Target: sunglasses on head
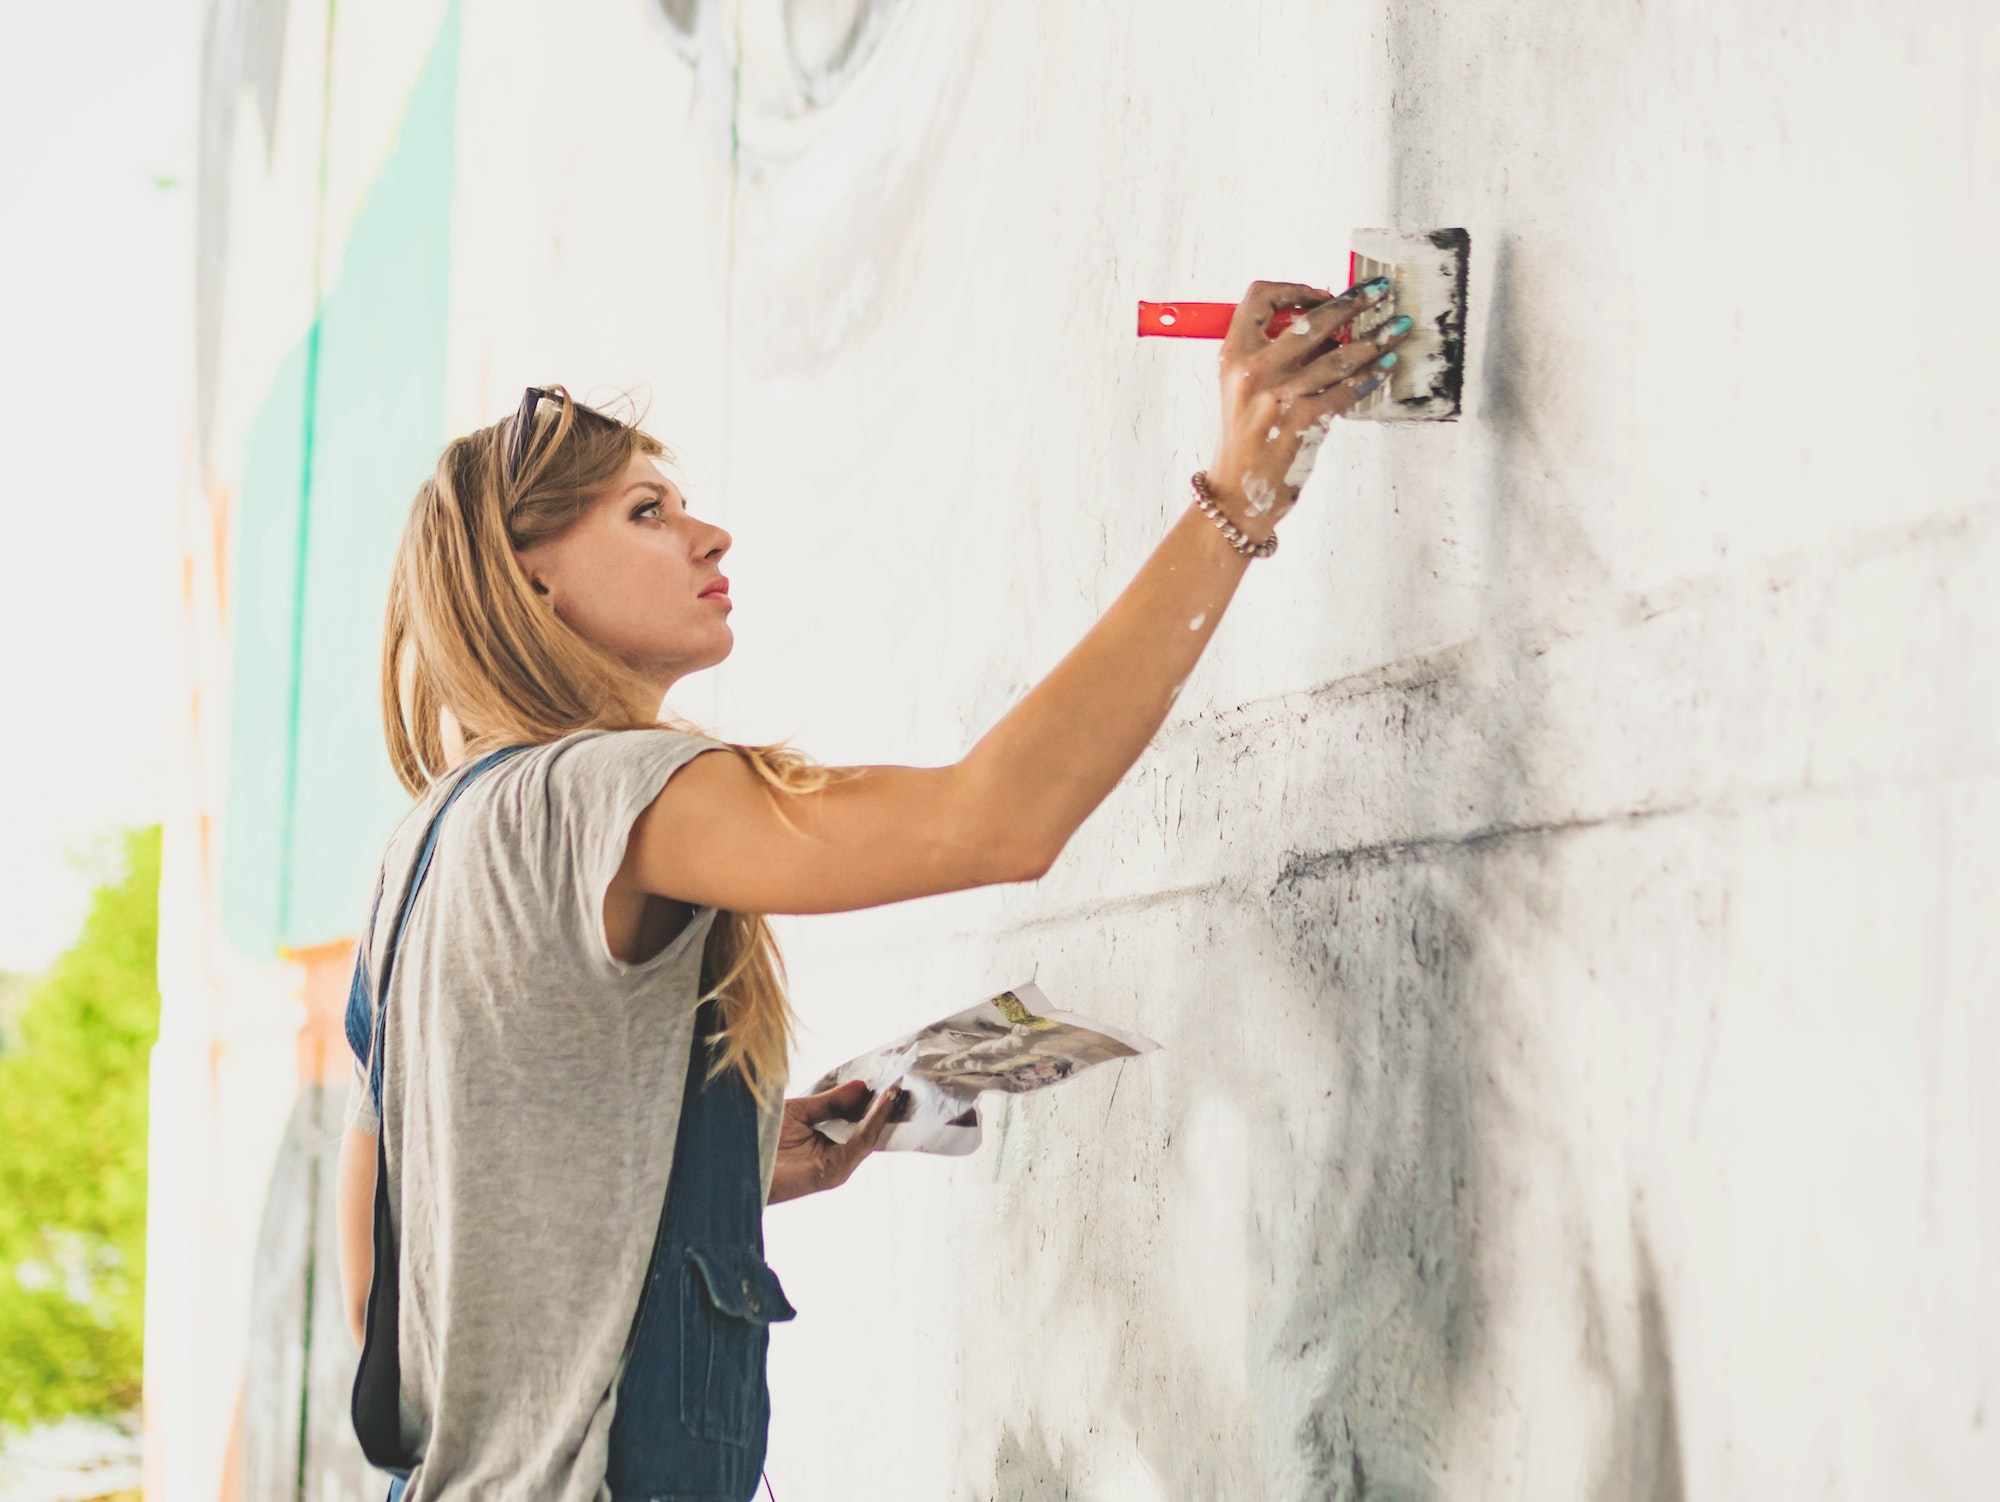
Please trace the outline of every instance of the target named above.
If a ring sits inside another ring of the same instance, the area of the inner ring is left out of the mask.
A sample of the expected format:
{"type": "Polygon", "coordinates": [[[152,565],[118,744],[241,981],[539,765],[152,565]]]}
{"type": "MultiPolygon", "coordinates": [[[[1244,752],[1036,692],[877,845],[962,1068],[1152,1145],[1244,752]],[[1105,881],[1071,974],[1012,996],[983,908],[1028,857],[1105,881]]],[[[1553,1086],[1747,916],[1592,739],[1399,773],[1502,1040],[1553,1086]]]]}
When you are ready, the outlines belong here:
{"type": "Polygon", "coordinates": [[[542,398],[565,399],[567,394],[556,388],[528,387],[515,416],[505,460],[504,479],[509,486],[516,482],[525,459],[537,407],[542,398]]]}
{"type": "Polygon", "coordinates": [[[511,487],[517,482],[527,456],[534,431],[534,418],[541,400],[568,403],[577,421],[600,423],[613,428],[624,426],[618,420],[591,407],[575,402],[563,388],[527,387],[510,431],[505,459],[504,483],[511,487]]]}

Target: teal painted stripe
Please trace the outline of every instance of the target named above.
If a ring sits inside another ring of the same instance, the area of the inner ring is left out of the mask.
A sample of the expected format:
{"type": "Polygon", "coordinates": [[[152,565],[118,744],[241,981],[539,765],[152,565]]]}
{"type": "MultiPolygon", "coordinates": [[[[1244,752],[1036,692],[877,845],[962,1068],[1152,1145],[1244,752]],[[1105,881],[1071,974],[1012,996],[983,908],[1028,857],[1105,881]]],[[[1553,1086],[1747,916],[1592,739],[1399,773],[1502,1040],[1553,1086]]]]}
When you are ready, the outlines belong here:
{"type": "Polygon", "coordinates": [[[280,933],[289,927],[294,861],[298,774],[298,737],[304,681],[302,666],[312,509],[312,484],[322,323],[316,315],[307,335],[302,413],[301,460],[292,575],[289,666],[285,732],[282,740],[284,773],[278,844],[276,912],[280,933]]]}
{"type": "Polygon", "coordinates": [[[390,771],[383,745],[378,701],[381,620],[393,552],[414,491],[434,465],[443,436],[460,15],[454,0],[408,98],[398,130],[349,230],[338,278],[271,389],[246,441],[232,628],[234,709],[223,879],[224,928],[237,948],[253,953],[324,943],[356,932],[382,841],[408,801],[390,771]]]}
{"type": "Polygon", "coordinates": [[[246,953],[268,954],[277,946],[280,927],[279,851],[291,790],[284,716],[297,668],[292,636],[299,513],[296,503],[303,460],[307,346],[302,338],[281,363],[265,399],[246,432],[232,534],[231,633],[231,717],[221,876],[223,928],[233,945],[246,953]]]}

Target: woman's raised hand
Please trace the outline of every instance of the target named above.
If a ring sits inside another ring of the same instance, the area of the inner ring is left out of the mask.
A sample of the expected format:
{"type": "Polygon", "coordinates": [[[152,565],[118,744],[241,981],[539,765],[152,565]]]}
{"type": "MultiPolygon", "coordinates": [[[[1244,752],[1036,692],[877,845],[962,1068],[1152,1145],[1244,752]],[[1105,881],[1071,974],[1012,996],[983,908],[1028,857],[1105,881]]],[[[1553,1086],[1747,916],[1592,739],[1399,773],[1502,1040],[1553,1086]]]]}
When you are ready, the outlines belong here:
{"type": "Polygon", "coordinates": [[[1397,318],[1369,337],[1345,345],[1334,341],[1355,316],[1387,293],[1390,284],[1384,279],[1355,287],[1336,297],[1325,290],[1297,284],[1255,282],[1238,304],[1220,355],[1221,437],[1207,476],[1222,506],[1248,534],[1261,540],[1293,505],[1332,422],[1385,381],[1395,357],[1388,352],[1408,334],[1409,319],[1397,318]],[[1265,332],[1282,312],[1275,335],[1265,332]]]}

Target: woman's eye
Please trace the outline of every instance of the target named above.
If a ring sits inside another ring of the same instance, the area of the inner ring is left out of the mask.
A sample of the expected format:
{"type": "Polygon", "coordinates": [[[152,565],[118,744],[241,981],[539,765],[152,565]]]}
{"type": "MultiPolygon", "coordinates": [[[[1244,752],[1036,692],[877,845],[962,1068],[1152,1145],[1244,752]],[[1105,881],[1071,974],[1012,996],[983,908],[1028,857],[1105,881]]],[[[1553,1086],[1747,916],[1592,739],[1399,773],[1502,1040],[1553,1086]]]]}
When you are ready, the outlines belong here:
{"type": "Polygon", "coordinates": [[[634,514],[634,519],[647,518],[657,520],[661,519],[661,504],[656,501],[647,504],[638,509],[634,514]]]}

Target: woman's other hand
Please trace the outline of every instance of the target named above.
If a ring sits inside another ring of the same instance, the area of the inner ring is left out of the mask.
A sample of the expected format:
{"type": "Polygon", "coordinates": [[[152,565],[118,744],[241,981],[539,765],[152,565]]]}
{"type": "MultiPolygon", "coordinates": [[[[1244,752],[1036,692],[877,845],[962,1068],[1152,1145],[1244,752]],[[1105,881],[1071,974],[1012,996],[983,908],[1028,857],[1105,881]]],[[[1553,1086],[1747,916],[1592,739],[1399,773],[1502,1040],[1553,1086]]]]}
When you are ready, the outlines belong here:
{"type": "Polygon", "coordinates": [[[1387,279],[1360,285],[1336,297],[1324,290],[1296,284],[1255,282],[1238,304],[1220,355],[1221,437],[1208,476],[1219,503],[1247,534],[1262,540],[1294,503],[1331,424],[1384,381],[1395,358],[1388,352],[1408,334],[1409,319],[1394,319],[1370,336],[1345,345],[1335,339],[1354,317],[1388,292],[1387,279]],[[1265,332],[1277,317],[1278,333],[1265,332]]]}
{"type": "Polygon", "coordinates": [[[890,1087],[872,1095],[865,1083],[855,1079],[824,1093],[786,1100],[769,1201],[773,1204],[837,1187],[846,1182],[861,1161],[875,1150],[892,1110],[904,1092],[890,1087]],[[832,1119],[860,1122],[846,1143],[835,1143],[814,1129],[816,1123],[832,1119]]]}

